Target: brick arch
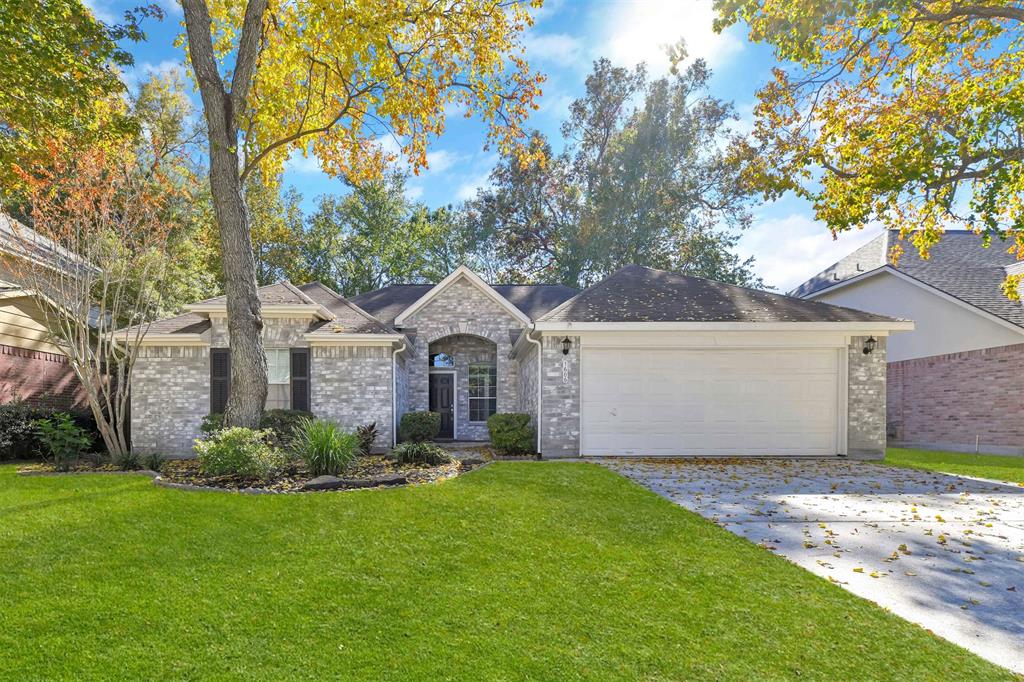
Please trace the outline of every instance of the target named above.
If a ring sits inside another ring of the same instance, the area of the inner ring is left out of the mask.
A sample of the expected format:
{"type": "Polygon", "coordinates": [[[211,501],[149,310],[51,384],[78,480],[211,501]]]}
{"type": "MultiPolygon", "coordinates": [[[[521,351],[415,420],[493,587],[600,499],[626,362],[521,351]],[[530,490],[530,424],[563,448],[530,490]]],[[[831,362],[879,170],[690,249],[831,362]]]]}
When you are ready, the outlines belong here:
{"type": "Polygon", "coordinates": [[[472,321],[464,321],[456,324],[430,329],[424,339],[427,346],[435,342],[450,336],[473,336],[499,345],[502,331],[493,328],[489,328],[472,321]]]}

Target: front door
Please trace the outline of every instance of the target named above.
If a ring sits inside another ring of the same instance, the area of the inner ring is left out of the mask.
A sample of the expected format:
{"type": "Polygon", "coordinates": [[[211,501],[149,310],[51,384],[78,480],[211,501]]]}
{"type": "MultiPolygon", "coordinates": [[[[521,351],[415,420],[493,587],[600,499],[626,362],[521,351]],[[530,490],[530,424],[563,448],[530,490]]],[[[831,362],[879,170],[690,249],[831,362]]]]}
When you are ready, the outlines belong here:
{"type": "Polygon", "coordinates": [[[429,379],[429,410],[441,414],[441,422],[438,438],[454,439],[454,381],[455,375],[451,373],[431,373],[429,379]]]}

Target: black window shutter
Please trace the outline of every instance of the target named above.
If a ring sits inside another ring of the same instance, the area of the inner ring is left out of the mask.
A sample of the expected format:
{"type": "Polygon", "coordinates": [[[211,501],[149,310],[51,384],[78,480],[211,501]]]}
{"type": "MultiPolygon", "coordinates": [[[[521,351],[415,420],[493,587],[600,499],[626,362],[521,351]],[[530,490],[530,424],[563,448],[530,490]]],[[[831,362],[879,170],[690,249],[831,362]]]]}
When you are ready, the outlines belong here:
{"type": "Polygon", "coordinates": [[[296,410],[310,411],[310,354],[308,348],[290,348],[291,401],[291,409],[296,410]]]}
{"type": "Polygon", "coordinates": [[[223,413],[226,407],[230,386],[231,364],[230,349],[222,348],[212,348],[210,354],[210,413],[223,413]]]}

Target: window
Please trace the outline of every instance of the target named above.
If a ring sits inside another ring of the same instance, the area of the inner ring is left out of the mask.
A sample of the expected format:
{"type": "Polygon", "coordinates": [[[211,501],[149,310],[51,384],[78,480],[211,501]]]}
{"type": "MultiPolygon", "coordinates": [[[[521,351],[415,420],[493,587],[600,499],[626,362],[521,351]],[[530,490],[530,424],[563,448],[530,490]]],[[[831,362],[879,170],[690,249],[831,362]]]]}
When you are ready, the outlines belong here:
{"type": "Polygon", "coordinates": [[[430,355],[430,367],[441,367],[448,368],[455,367],[454,359],[451,355],[444,353],[438,353],[430,355]]]}
{"type": "Polygon", "coordinates": [[[268,395],[265,409],[290,409],[290,351],[286,348],[266,349],[268,385],[268,395]]]}
{"type": "Polygon", "coordinates": [[[469,365],[469,422],[485,422],[489,416],[496,413],[496,365],[488,363],[478,363],[469,365]]]}

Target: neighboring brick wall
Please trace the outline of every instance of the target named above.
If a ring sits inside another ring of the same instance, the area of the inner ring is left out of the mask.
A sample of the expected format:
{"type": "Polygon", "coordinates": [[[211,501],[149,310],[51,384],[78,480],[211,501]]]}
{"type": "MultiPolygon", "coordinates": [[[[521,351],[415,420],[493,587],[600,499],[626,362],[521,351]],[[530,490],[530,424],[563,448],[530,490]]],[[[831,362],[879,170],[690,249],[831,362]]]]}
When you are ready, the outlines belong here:
{"type": "Polygon", "coordinates": [[[0,403],[22,400],[32,405],[63,410],[83,409],[87,407],[86,393],[65,356],[53,353],[31,350],[0,344],[0,403]]]}
{"type": "Polygon", "coordinates": [[[133,450],[143,454],[154,452],[176,456],[192,456],[193,441],[200,436],[199,428],[203,417],[209,412],[209,348],[202,346],[143,346],[135,365],[131,382],[131,429],[133,450]]]}
{"type": "Polygon", "coordinates": [[[848,350],[848,455],[856,457],[884,457],[886,442],[886,337],[879,338],[874,353],[863,354],[863,347],[867,337],[852,337],[848,350]]]}
{"type": "Polygon", "coordinates": [[[894,362],[888,364],[888,435],[894,442],[944,449],[974,451],[976,440],[981,451],[1008,454],[1024,454],[1024,343],[894,362]]]}
{"type": "Polygon", "coordinates": [[[580,421],[580,388],[579,337],[569,337],[572,341],[572,348],[567,356],[562,353],[562,336],[542,337],[543,350],[542,361],[542,416],[540,420],[542,453],[545,458],[556,457],[573,457],[579,455],[580,421]]]}
{"type": "Polygon", "coordinates": [[[375,447],[389,449],[392,437],[392,408],[391,393],[392,371],[392,354],[390,346],[331,346],[312,346],[311,375],[312,411],[317,417],[337,422],[346,429],[353,429],[362,424],[376,421],[378,436],[375,447]]]}
{"type": "MultiPolygon", "coordinates": [[[[498,385],[497,412],[514,412],[518,406],[517,379],[517,363],[509,358],[511,347],[510,330],[518,333],[522,326],[520,322],[473,284],[465,280],[459,280],[451,285],[404,323],[407,329],[415,329],[416,336],[414,354],[409,364],[409,409],[415,411],[428,409],[429,387],[429,348],[431,343],[455,335],[478,336],[494,343],[498,385]]],[[[457,434],[477,432],[473,429],[467,430],[461,423],[468,421],[468,412],[460,410],[457,434]]]]}

